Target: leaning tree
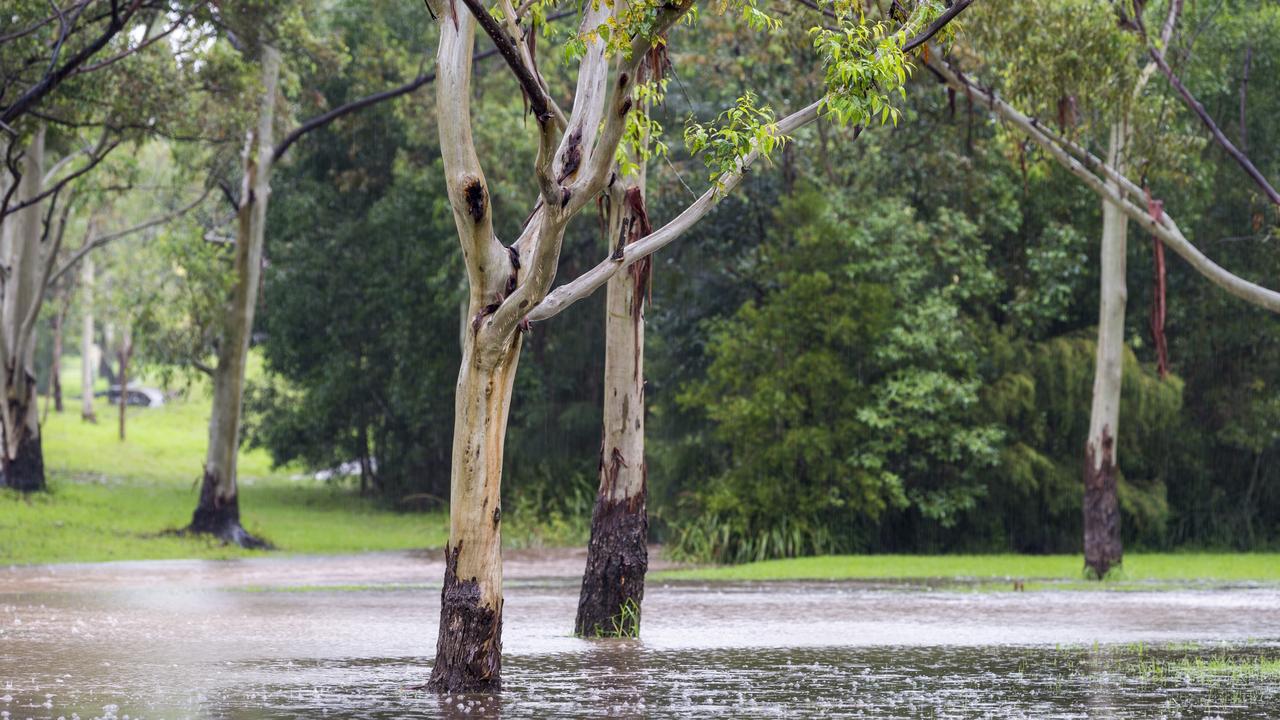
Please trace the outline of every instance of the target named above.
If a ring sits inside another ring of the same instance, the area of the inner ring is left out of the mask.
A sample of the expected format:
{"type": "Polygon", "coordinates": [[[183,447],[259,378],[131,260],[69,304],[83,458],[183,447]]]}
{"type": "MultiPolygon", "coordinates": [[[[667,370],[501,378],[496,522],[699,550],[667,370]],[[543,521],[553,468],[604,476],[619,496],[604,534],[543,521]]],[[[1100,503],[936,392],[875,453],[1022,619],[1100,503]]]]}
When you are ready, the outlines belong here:
{"type": "MultiPolygon", "coordinates": [[[[469,288],[467,324],[456,391],[450,502],[450,522],[436,659],[428,687],[440,692],[489,691],[500,688],[502,597],[500,482],[506,426],[522,339],[531,322],[550,318],[679,237],[738,185],[750,164],[821,115],[856,127],[899,118],[892,99],[899,96],[911,67],[907,57],[973,1],[962,0],[948,6],[933,0],[893,5],[892,20],[873,17],[862,2],[837,2],[830,7],[822,25],[812,28],[816,53],[825,70],[826,94],[778,121],[748,93],[714,125],[690,127],[691,150],[702,152],[715,172],[713,187],[661,228],[643,237],[624,237],[598,265],[551,293],[567,224],[597,198],[625,180],[615,169],[621,143],[636,119],[640,68],[677,22],[693,20],[694,0],[586,3],[578,32],[569,40],[568,54],[577,61],[577,79],[570,112],[560,109],[538,67],[527,25],[543,11],[542,4],[501,1],[492,13],[479,0],[435,1],[428,5],[440,28],[437,62],[437,120],[448,197],[463,254],[469,288]],[[539,193],[532,211],[513,242],[505,246],[495,233],[490,194],[472,136],[471,71],[477,25],[490,38],[514,75],[534,117],[538,151],[532,174],[539,193]]],[[[781,24],[749,1],[720,5],[740,14],[753,31],[765,31],[781,24]]]]}

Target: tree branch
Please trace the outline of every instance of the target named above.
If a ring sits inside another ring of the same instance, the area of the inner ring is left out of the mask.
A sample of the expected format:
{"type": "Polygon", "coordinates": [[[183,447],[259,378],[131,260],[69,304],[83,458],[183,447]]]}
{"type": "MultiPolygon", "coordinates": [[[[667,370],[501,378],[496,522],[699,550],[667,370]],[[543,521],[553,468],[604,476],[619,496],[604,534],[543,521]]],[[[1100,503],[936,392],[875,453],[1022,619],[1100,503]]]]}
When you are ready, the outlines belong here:
{"type": "Polygon", "coordinates": [[[973,0],[959,0],[940,15],[937,19],[921,32],[907,41],[901,50],[905,53],[913,50],[921,46],[940,31],[964,10],[972,4],[973,0]]]}
{"type": "MultiPolygon", "coordinates": [[[[938,58],[931,58],[927,64],[951,86],[972,96],[976,95],[987,108],[1016,127],[1046,150],[1069,171],[1081,179],[1096,194],[1120,208],[1127,216],[1149,233],[1158,237],[1206,278],[1236,297],[1274,312],[1280,313],[1280,294],[1236,276],[1210,260],[1183,235],[1166,211],[1156,219],[1147,209],[1127,200],[1122,192],[1116,191],[1100,178],[1085,168],[1081,161],[1071,154],[1072,144],[1057,142],[1043,125],[1013,108],[991,90],[977,86],[938,58]]],[[[1092,164],[1104,168],[1104,175],[1112,179],[1131,195],[1142,190],[1137,185],[1102,161],[1090,155],[1087,160],[1092,164]]]]}
{"type": "Polygon", "coordinates": [[[509,36],[480,0],[462,0],[479,25],[491,39],[497,49],[512,71],[528,98],[531,110],[539,123],[544,124],[555,118],[550,108],[550,102],[542,85],[534,75],[532,70],[524,61],[514,39],[509,36]]]}
{"type": "MultiPolygon", "coordinates": [[[[624,246],[620,257],[615,253],[584,274],[561,286],[549,294],[527,314],[529,321],[543,321],[558,314],[573,304],[591,295],[594,291],[608,282],[609,278],[676,240],[712,210],[718,203],[738,186],[747,173],[748,168],[759,156],[759,148],[754,148],[738,161],[735,170],[721,177],[718,184],[707,191],[670,222],[638,241],[624,246]]],[[[785,117],[777,123],[777,133],[784,135],[792,133],[817,119],[825,97],[785,117]]]]}
{"type": "Polygon", "coordinates": [[[89,154],[89,160],[84,166],[69,174],[41,192],[12,206],[5,204],[0,212],[0,221],[13,213],[38,203],[49,197],[102,162],[108,154],[121,144],[119,140],[106,145],[109,132],[105,130],[97,148],[89,154]]]}
{"type": "Polygon", "coordinates": [[[101,35],[60,66],[47,73],[42,79],[0,112],[0,123],[11,123],[42,99],[65,80],[80,66],[103,48],[120,32],[142,3],[142,0],[133,0],[123,16],[117,11],[117,0],[112,0],[113,12],[105,30],[101,35]]]}
{"type": "Polygon", "coordinates": [[[494,295],[502,290],[509,275],[510,257],[493,234],[491,199],[475,147],[471,129],[472,119],[470,110],[473,57],[476,18],[472,13],[458,8],[454,2],[441,2],[435,86],[437,94],[437,125],[447,191],[467,271],[470,290],[469,304],[473,312],[491,303],[494,295]]]}
{"type": "Polygon", "coordinates": [[[1256,167],[1249,158],[1228,139],[1208,112],[1181,81],[1169,65],[1162,51],[1149,43],[1148,51],[1153,61],[1187,105],[1208,129],[1213,138],[1244,171],[1262,191],[1273,204],[1280,206],[1280,195],[1256,167]]]}
{"type": "Polygon", "coordinates": [[[89,73],[101,69],[129,56],[137,53],[154,43],[171,34],[185,23],[195,11],[209,2],[209,0],[200,0],[185,10],[183,14],[161,33],[146,39],[135,47],[127,49],[111,57],[96,63],[78,68],[73,72],[72,76],[89,73]]]}
{"type": "Polygon", "coordinates": [[[195,201],[170,212],[125,229],[92,238],[86,238],[86,242],[62,265],[48,277],[47,283],[52,284],[69,271],[85,256],[94,249],[102,247],[114,240],[166,223],[183,215],[200,205],[210,195],[211,189],[206,189],[195,201]]]}

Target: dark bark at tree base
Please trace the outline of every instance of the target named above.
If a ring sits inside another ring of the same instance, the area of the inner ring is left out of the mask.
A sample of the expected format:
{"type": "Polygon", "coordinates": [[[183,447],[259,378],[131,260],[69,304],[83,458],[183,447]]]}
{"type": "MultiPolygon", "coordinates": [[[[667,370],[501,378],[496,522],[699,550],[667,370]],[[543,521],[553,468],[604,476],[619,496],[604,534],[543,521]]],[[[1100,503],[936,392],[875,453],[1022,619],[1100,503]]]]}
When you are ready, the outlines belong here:
{"type": "Polygon", "coordinates": [[[1111,569],[1120,565],[1122,561],[1122,547],[1116,473],[1113,457],[1114,440],[1105,427],[1101,439],[1101,462],[1099,462],[1092,444],[1086,448],[1084,468],[1085,493],[1084,498],[1084,545],[1086,570],[1093,578],[1103,579],[1111,569]]]}
{"type": "Polygon", "coordinates": [[[46,487],[41,438],[28,436],[20,442],[16,459],[4,461],[0,467],[0,487],[7,487],[24,492],[44,491],[46,487]]]}
{"type": "Polygon", "coordinates": [[[216,479],[206,472],[203,481],[200,499],[190,524],[181,533],[186,534],[203,534],[210,535],[226,543],[249,549],[274,549],[270,542],[249,534],[241,525],[238,507],[238,497],[234,496],[229,500],[218,500],[216,492],[216,479]]]}
{"type": "Polygon", "coordinates": [[[640,495],[621,501],[611,501],[599,496],[593,514],[586,569],[584,574],[575,624],[575,634],[587,637],[638,637],[647,565],[647,533],[646,490],[642,489],[640,495]]]}
{"type": "Polygon", "coordinates": [[[445,550],[446,569],[441,598],[442,610],[435,663],[426,688],[437,693],[491,693],[500,691],[502,607],[490,608],[483,604],[480,586],[475,578],[466,581],[458,579],[457,568],[461,547],[460,543],[457,548],[445,550]]]}

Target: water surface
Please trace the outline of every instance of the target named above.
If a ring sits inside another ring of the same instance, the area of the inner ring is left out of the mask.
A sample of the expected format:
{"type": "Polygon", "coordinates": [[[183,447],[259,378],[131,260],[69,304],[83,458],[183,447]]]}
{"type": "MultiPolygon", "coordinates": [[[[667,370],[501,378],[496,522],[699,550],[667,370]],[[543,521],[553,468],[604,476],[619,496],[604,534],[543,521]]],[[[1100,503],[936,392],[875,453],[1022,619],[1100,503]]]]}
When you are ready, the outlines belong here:
{"type": "Polygon", "coordinates": [[[581,552],[509,554],[504,637],[504,691],[500,698],[454,697],[443,699],[412,688],[426,679],[433,658],[442,568],[439,559],[402,552],[339,558],[272,558],[225,561],[170,561],[0,569],[0,720],[93,718],[486,717],[765,717],[774,716],[1112,718],[1187,717],[1259,718],[1280,716],[1280,587],[1235,587],[1174,590],[987,592],[904,583],[649,584],[641,641],[584,641],[571,636],[581,552]]]}

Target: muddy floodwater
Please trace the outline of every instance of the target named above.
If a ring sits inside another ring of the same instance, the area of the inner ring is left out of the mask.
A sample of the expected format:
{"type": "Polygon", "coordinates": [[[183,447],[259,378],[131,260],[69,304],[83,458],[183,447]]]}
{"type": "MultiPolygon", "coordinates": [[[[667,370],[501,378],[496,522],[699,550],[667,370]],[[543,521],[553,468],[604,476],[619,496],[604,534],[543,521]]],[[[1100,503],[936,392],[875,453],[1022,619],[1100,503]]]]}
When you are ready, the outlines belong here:
{"type": "Polygon", "coordinates": [[[504,638],[504,692],[497,698],[435,696],[412,688],[426,680],[434,653],[442,564],[435,554],[395,553],[333,558],[272,557],[231,561],[176,561],[0,568],[0,720],[97,718],[259,718],[546,717],[1239,718],[1280,717],[1280,589],[1271,585],[1110,591],[1046,590],[1014,592],[909,584],[825,583],[649,583],[640,640],[584,641],[571,636],[583,555],[570,552],[508,553],[504,638]]]}

